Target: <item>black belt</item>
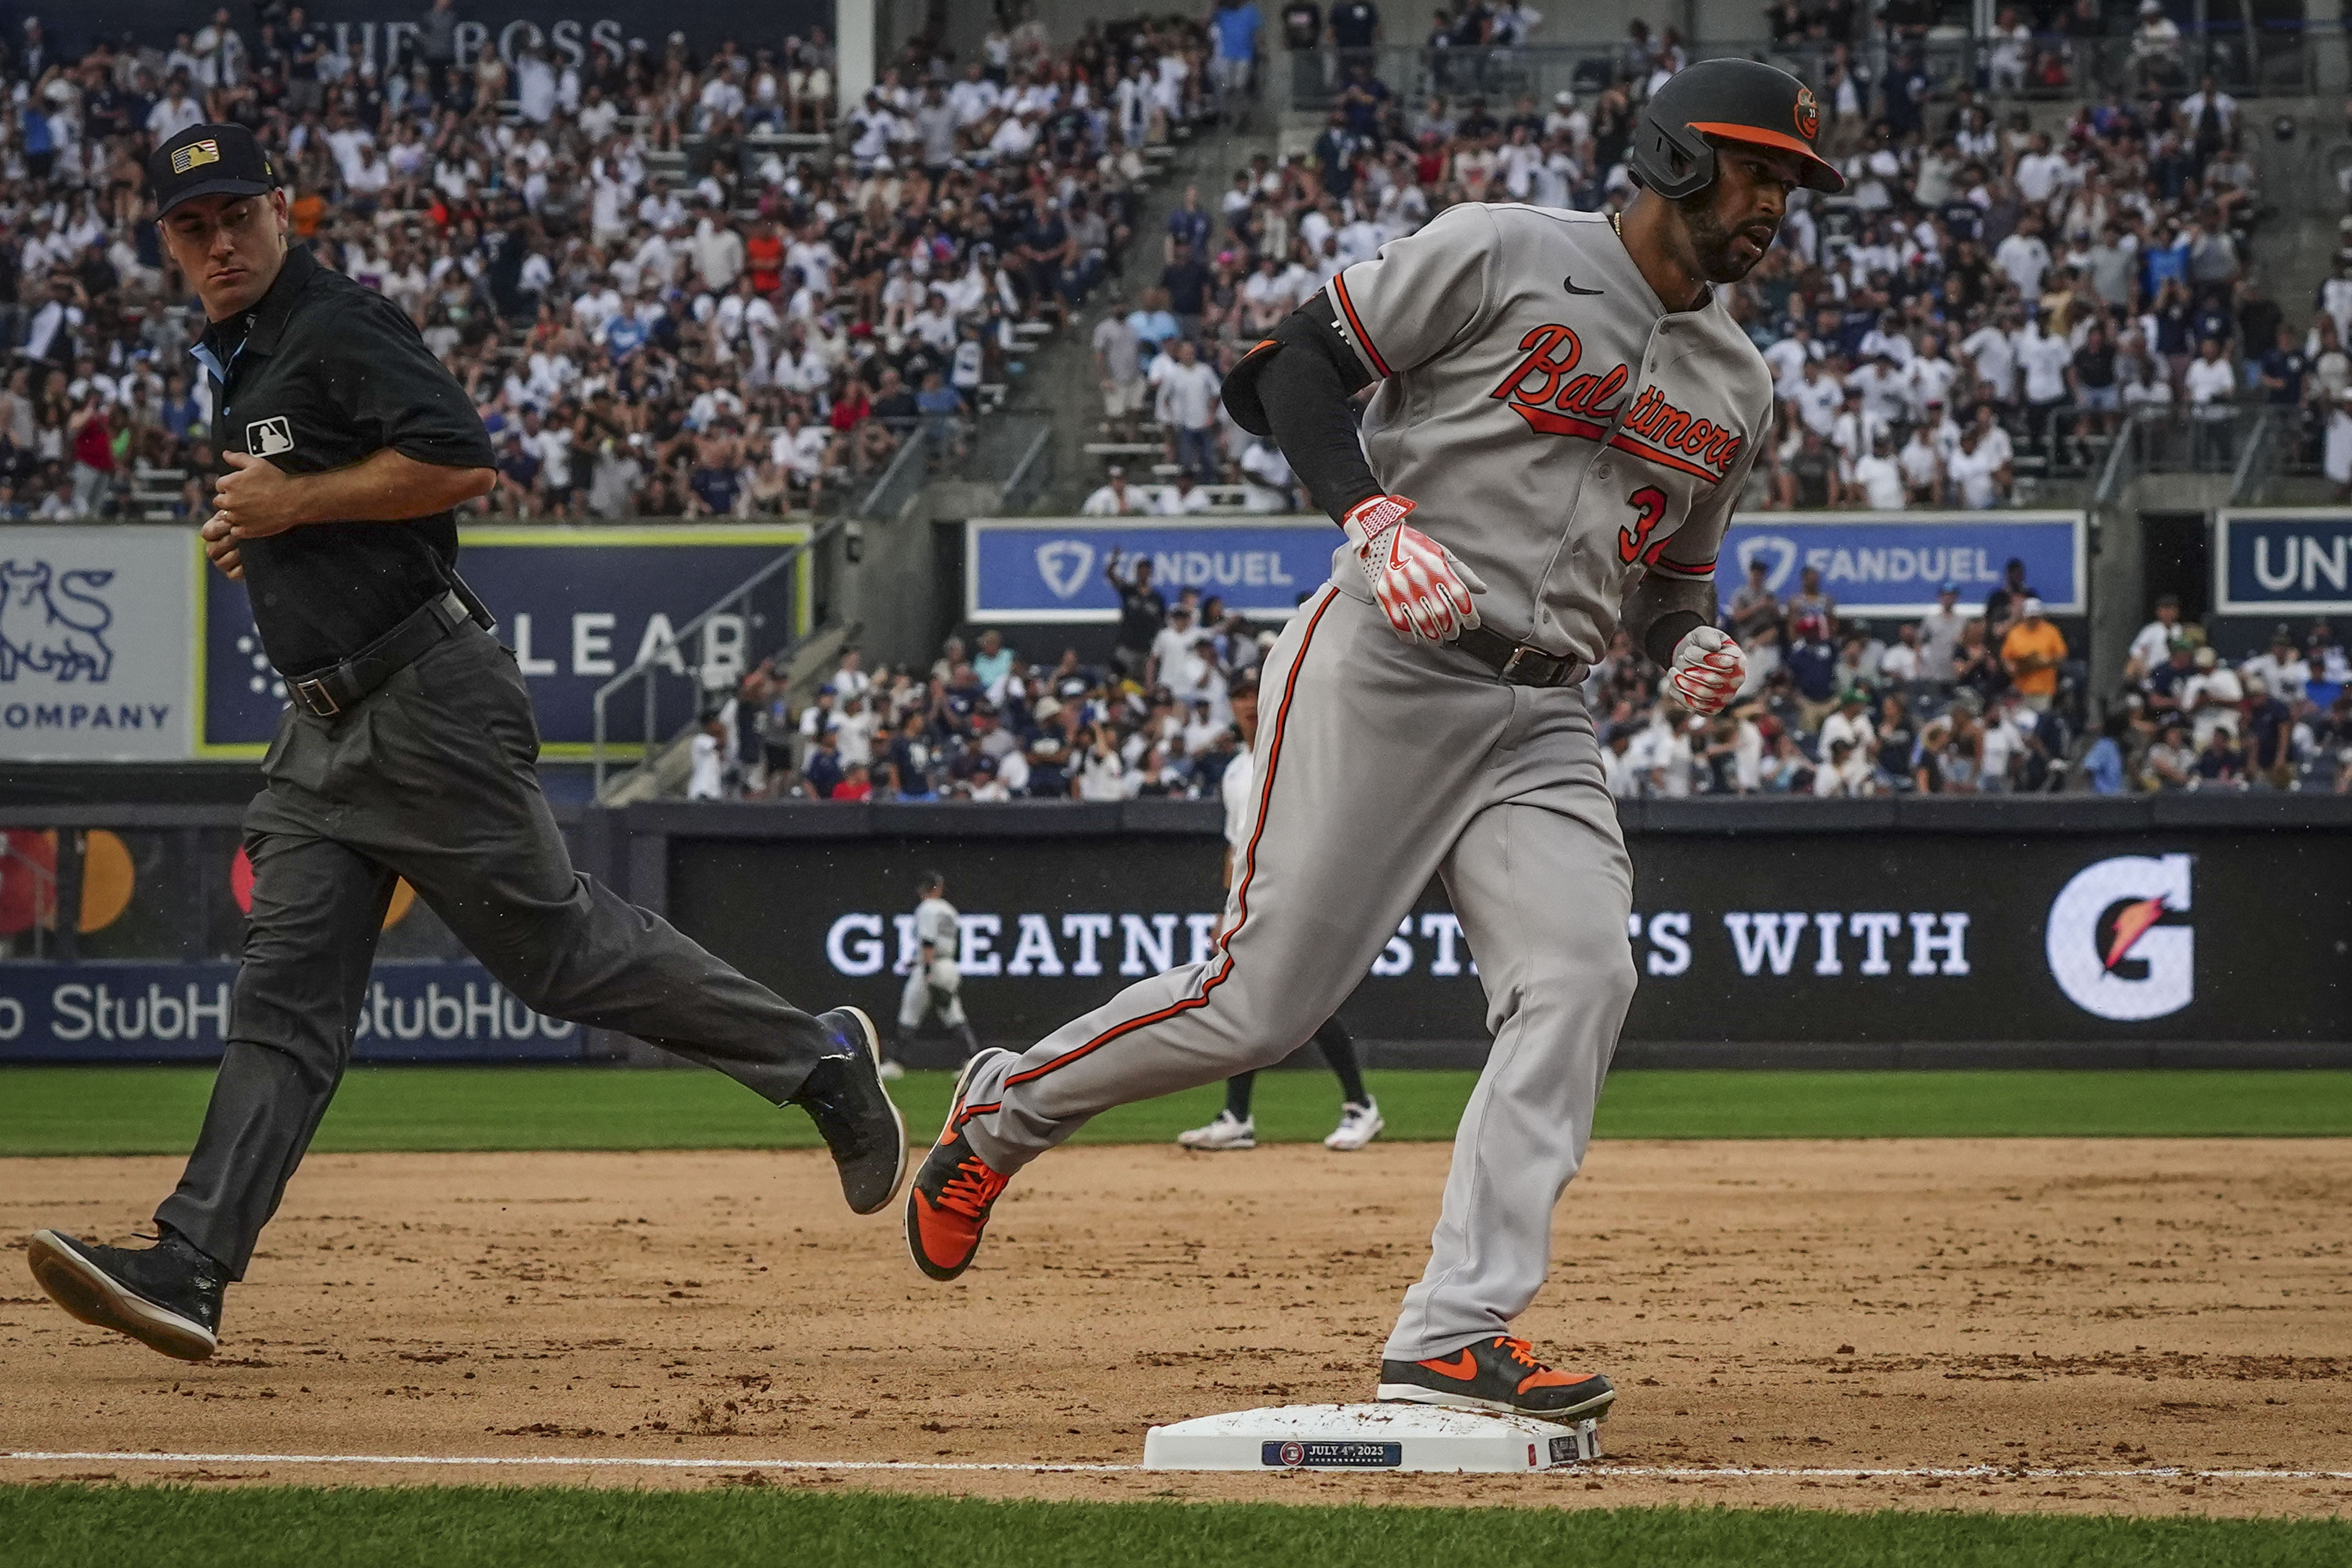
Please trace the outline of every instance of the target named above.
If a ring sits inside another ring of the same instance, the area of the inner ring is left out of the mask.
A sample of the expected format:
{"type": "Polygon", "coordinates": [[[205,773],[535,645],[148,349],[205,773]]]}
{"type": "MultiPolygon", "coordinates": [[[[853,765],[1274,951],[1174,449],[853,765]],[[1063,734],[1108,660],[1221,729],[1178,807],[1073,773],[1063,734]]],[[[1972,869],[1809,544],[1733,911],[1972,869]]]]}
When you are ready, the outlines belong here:
{"type": "Polygon", "coordinates": [[[1481,660],[1507,683],[1548,689],[1582,681],[1590,668],[1573,657],[1557,656],[1533,647],[1517,643],[1483,625],[1461,632],[1454,645],[1481,660]]]}
{"type": "Polygon", "coordinates": [[[297,704],[316,716],[330,720],[348,711],[428,649],[476,618],[457,591],[451,590],[427,603],[352,658],[309,677],[288,680],[289,692],[297,704]]]}

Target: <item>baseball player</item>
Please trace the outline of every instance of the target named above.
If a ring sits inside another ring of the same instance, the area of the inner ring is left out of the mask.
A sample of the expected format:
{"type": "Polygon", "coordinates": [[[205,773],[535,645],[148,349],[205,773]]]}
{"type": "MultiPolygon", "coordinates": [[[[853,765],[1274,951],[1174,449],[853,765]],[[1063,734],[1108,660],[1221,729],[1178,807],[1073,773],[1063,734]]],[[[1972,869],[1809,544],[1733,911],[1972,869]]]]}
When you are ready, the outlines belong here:
{"type": "MultiPolygon", "coordinates": [[[[1242,743],[1220,779],[1225,817],[1224,886],[1231,889],[1236,856],[1244,849],[1255,823],[1253,753],[1258,725],[1258,687],[1255,670],[1244,670],[1228,695],[1242,743]]],[[[1324,1140],[1327,1149],[1351,1152],[1366,1147],[1385,1128],[1376,1102],[1365,1089],[1353,1040],[1336,1014],[1316,1029],[1313,1037],[1340,1082],[1343,1097],[1339,1124],[1324,1140]]],[[[1180,1146],[1207,1152],[1244,1151],[1255,1147],[1252,1099],[1255,1071],[1244,1071],[1227,1079],[1225,1106],[1210,1123],[1178,1134],[1180,1146]]]]}
{"type": "Polygon", "coordinates": [[[1632,873],[1580,684],[1620,626],[1663,668],[1675,701],[1698,714],[1717,712],[1741,685],[1744,654],[1715,624],[1717,544],[1774,410],[1772,377],[1711,286],[1742,279],[1773,243],[1791,188],[1843,188],[1812,147],[1821,118],[1811,91],[1765,64],[1715,59],[1675,73],[1647,101],[1630,156],[1641,191],[1619,216],[1465,202],[1342,271],[1235,365],[1223,401],[1245,429],[1273,432],[1288,461],[1346,533],[1329,582],[1304,603],[1270,653],[1262,678],[1256,826],[1237,867],[1220,942],[1208,959],[1139,982],[1024,1052],[986,1051],[966,1068],[946,1127],[912,1181],[906,1218],[915,1261],[934,1279],[954,1279],[973,1261],[989,1212],[1013,1174],[1101,1110],[1281,1059],[1352,990],[1433,873],[1441,876],[1478,961],[1495,1045],[1464,1114],[1425,1275],[1408,1290],[1379,1368],[1379,1397],[1570,1418],[1603,1414],[1615,1394],[1605,1376],[1550,1368],[1509,1328],[1545,1279],[1553,1206],[1584,1156],[1598,1094],[1636,980],[1626,932],[1632,873]],[[1348,399],[1371,384],[1360,442],[1348,399]]]}
{"type": "MultiPolygon", "coordinates": [[[[924,872],[916,886],[919,901],[912,920],[919,949],[902,991],[898,1017],[900,1048],[934,1011],[942,1025],[957,1033],[969,1060],[982,1049],[963,1010],[960,996],[960,967],[961,931],[959,911],[944,898],[945,881],[940,872],[924,872]]],[[[886,1078],[898,1076],[886,1069],[886,1078]]]]}

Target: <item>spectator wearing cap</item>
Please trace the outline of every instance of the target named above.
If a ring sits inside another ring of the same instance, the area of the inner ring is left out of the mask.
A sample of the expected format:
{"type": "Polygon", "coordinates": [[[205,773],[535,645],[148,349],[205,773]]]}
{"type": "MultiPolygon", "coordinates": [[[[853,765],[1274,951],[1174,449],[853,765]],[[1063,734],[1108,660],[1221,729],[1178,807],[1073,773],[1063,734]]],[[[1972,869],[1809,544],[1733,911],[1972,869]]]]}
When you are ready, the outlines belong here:
{"type": "Polygon", "coordinates": [[[2283,622],[2276,626],[2267,648],[2240,663],[2241,677],[2250,684],[2259,680],[2271,696],[2290,704],[2303,702],[2314,672],[2296,646],[2290,626],[2283,622]]]}
{"type": "Polygon", "coordinates": [[[1835,682],[1836,647],[1830,638],[1828,619],[1821,614],[1799,615],[1792,613],[1790,618],[1790,640],[1783,660],[1792,680],[1801,728],[1814,732],[1836,704],[1837,690],[1835,682]]]}
{"type": "Polygon", "coordinates": [[[2242,723],[2245,685],[2236,670],[2220,658],[2215,649],[2209,646],[2197,649],[2193,657],[2195,673],[2183,687],[2180,707],[2194,726],[2194,742],[2201,752],[2214,730],[2226,728],[2234,737],[2242,723]]]}
{"type": "Polygon", "coordinates": [[[1129,485],[1123,466],[1112,465],[1108,468],[1106,482],[1089,494],[1082,507],[1082,514],[1088,516],[1116,516],[1150,514],[1153,509],[1150,500],[1144,491],[1129,485]]]}
{"type": "Polygon", "coordinates": [[[1836,708],[1822,720],[1818,741],[1825,758],[1833,744],[1849,744],[1855,749],[1859,766],[1866,771],[1874,764],[1878,741],[1874,726],[1869,712],[1869,693],[1858,686],[1847,688],[1838,694],[1836,708]]]}
{"type": "Polygon", "coordinates": [[[2069,650],[2061,630],[2044,616],[2042,600],[2029,595],[2019,604],[2020,616],[2001,637],[2000,657],[2013,684],[2026,706],[2037,714],[2048,712],[2055,699],[2059,672],[2069,650]]]}
{"type": "Polygon", "coordinates": [[[2028,583],[2026,567],[2021,558],[2011,557],[2005,562],[2002,581],[1988,596],[1984,605],[1984,616],[1989,636],[1997,644],[2016,618],[2022,601],[2034,594],[2028,583]]]}
{"type": "MultiPolygon", "coordinates": [[[[1913,426],[1895,460],[1906,504],[1913,506],[1933,506],[1940,503],[1943,465],[1935,442],[1932,423],[1924,419],[1913,426]]],[[[1931,416],[1939,419],[1942,412],[1940,402],[1930,405],[1931,416]]]]}

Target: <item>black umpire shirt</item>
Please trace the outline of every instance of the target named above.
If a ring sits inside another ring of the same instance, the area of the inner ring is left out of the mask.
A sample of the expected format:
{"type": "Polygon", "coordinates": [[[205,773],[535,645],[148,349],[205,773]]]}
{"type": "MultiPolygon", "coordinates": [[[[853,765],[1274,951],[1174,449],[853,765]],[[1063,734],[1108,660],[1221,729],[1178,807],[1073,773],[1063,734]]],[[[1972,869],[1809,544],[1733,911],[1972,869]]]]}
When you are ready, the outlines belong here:
{"type": "MultiPolygon", "coordinates": [[[[496,459],[488,436],[461,385],[429,351],[407,316],[386,297],[320,265],[304,247],[289,246],[281,272],[253,309],[209,325],[193,352],[220,384],[214,424],[218,448],[258,455],[292,476],[347,468],[388,447],[418,462],[455,468],[493,468],[496,459]]],[[[394,521],[341,521],[307,525],[237,544],[257,626],[270,663],[287,677],[304,677],[346,659],[449,587],[458,548],[454,511],[394,521]]]]}

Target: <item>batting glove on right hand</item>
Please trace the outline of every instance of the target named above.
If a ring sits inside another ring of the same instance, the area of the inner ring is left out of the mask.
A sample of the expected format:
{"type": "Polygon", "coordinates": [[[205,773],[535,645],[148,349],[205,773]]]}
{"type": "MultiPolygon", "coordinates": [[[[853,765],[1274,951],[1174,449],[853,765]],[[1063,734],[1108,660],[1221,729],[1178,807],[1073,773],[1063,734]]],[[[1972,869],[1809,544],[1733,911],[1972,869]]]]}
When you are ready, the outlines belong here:
{"type": "Polygon", "coordinates": [[[1340,520],[1377,602],[1396,634],[1404,640],[1444,644],[1482,623],[1471,596],[1487,590],[1475,573],[1433,539],[1402,521],[1417,503],[1401,496],[1380,495],[1359,503],[1340,520]]]}
{"type": "Polygon", "coordinates": [[[1743,649],[1717,627],[1701,626],[1685,634],[1677,644],[1667,679],[1678,700],[1693,713],[1710,717],[1719,712],[1741,689],[1748,671],[1743,649]]]}

